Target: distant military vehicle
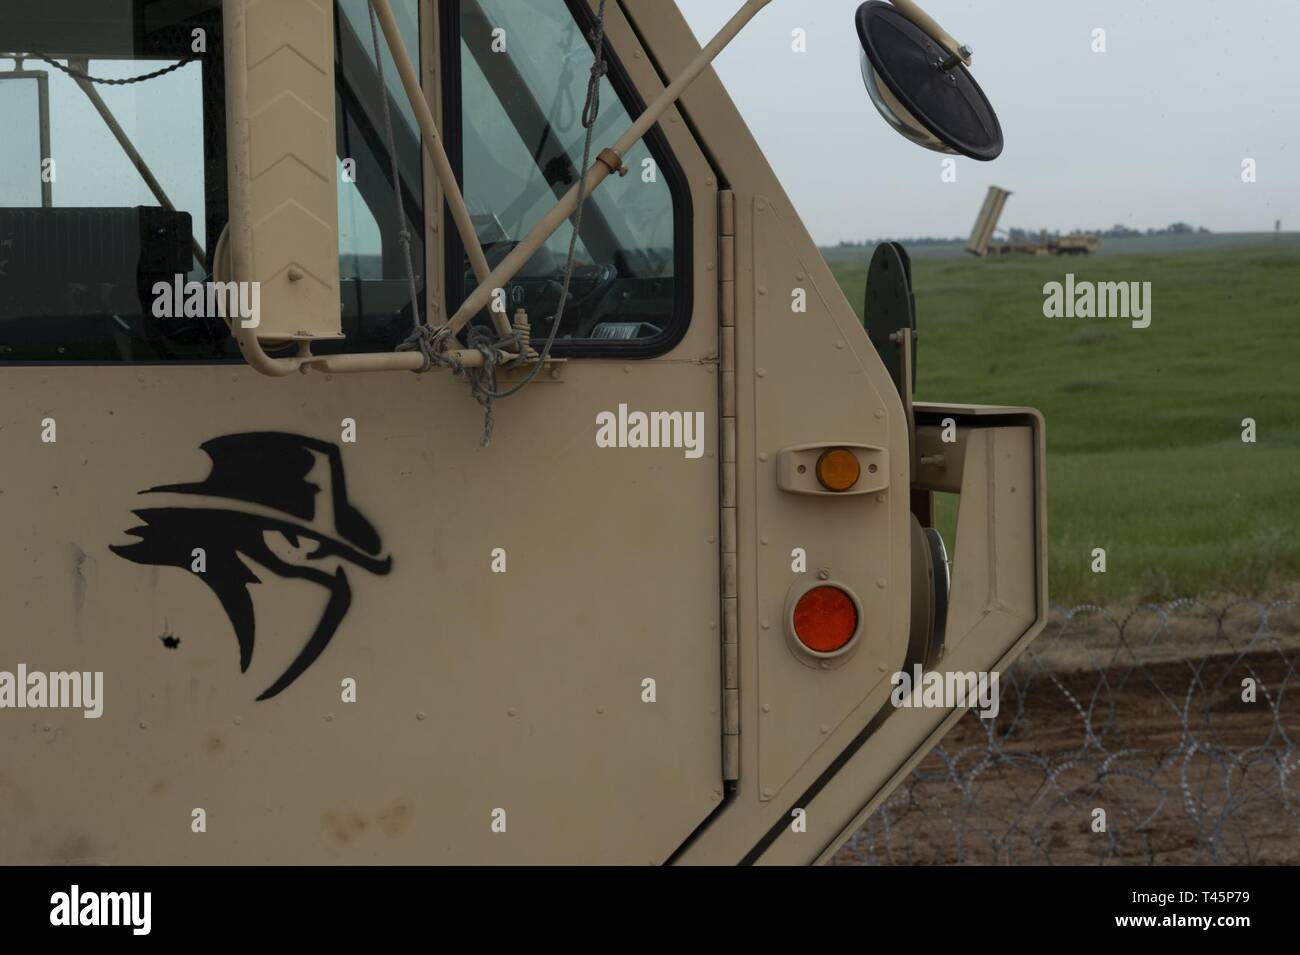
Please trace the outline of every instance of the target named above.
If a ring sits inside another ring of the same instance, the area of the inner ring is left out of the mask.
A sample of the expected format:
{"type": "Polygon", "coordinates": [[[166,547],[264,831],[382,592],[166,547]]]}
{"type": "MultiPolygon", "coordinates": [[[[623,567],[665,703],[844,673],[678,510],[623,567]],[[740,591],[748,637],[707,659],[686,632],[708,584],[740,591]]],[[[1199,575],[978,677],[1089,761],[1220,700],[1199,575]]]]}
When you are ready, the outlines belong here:
{"type": "MultiPolygon", "coordinates": [[[[0,37],[15,65],[0,84],[23,105],[5,118],[15,161],[0,168],[0,450],[0,572],[0,863],[813,863],[828,860],[973,702],[897,691],[923,671],[951,685],[1006,668],[1044,625],[1046,601],[1043,421],[1033,409],[913,401],[915,326],[907,253],[887,244],[875,254],[863,328],[710,64],[768,0],[751,0],[702,48],[676,6],[660,0],[49,0],[4,5],[0,37]],[[951,560],[936,527],[936,495],[960,496],[951,560]]],[[[988,160],[1001,151],[1002,130],[967,69],[971,55],[911,2],[866,2],[856,16],[869,92],[893,127],[925,146],[988,160]]]]}
{"type": "Polygon", "coordinates": [[[1094,234],[1073,233],[1066,236],[1050,236],[1044,231],[1038,241],[1021,239],[998,242],[993,241],[999,220],[1010,192],[995,186],[990,186],[965,250],[979,257],[1008,255],[1013,253],[1047,255],[1065,255],[1092,254],[1100,248],[1100,239],[1094,234]]]}

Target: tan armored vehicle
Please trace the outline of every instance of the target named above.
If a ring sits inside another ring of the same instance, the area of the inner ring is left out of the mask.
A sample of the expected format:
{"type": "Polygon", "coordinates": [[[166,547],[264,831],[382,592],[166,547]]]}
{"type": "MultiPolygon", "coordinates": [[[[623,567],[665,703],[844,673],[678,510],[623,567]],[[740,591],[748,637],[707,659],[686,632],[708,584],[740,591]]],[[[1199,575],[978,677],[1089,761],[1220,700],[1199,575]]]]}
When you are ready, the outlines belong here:
{"type": "MultiPolygon", "coordinates": [[[[705,47],[664,0],[46,0],[0,12],[0,102],[7,128],[0,187],[0,569],[0,863],[812,863],[827,860],[973,702],[906,692],[904,681],[929,672],[953,686],[1003,669],[1041,628],[1046,610],[1043,425],[1032,409],[913,403],[915,329],[907,254],[887,244],[874,257],[863,327],[709,64],[767,1],[750,0],[705,47]],[[946,548],[934,525],[937,494],[959,495],[955,537],[946,548]]],[[[1001,151],[1002,131],[967,68],[971,55],[911,2],[866,3],[856,15],[868,91],[892,126],[922,145],[987,160],[1001,151]]]]}
{"type": "Polygon", "coordinates": [[[994,242],[993,239],[1000,216],[1011,193],[996,186],[990,186],[965,249],[978,257],[1007,255],[1014,253],[1041,255],[1087,255],[1097,252],[1101,246],[1099,236],[1086,233],[1073,233],[1063,236],[1050,236],[1044,231],[1038,241],[1024,240],[994,242]]]}

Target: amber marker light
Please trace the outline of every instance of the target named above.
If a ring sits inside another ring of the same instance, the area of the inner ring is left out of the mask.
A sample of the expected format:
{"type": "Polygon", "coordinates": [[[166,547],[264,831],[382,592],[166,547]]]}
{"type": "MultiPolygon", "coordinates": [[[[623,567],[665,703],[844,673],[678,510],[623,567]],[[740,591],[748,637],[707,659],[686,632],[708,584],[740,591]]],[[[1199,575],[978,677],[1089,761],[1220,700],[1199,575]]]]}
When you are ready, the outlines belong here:
{"type": "Polygon", "coordinates": [[[793,629],[798,640],[807,649],[817,653],[833,653],[844,648],[852,639],[858,628],[858,612],[855,603],[843,590],[833,586],[824,585],[811,588],[798,599],[793,612],[793,629]]]}
{"type": "Polygon", "coordinates": [[[856,454],[843,448],[826,450],[819,458],[816,465],[816,475],[820,484],[828,490],[838,492],[847,491],[857,483],[861,473],[861,466],[856,454]]]}

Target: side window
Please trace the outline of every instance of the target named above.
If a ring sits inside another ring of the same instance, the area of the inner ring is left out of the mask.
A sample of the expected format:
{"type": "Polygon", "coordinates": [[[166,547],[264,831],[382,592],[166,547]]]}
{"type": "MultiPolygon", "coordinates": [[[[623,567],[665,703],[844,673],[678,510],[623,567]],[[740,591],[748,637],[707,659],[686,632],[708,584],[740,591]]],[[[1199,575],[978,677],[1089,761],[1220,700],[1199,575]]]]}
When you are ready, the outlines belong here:
{"type": "Polygon", "coordinates": [[[94,5],[47,0],[38,4],[5,4],[0,20],[4,51],[0,63],[0,134],[5,142],[0,170],[0,361],[103,362],[202,359],[237,353],[223,323],[198,316],[161,318],[154,316],[155,286],[204,280],[210,254],[226,218],[224,77],[219,56],[222,44],[220,3],[190,0],[143,22],[131,17],[132,5],[94,5]]]}
{"type": "MultiPolygon", "coordinates": [[[[157,313],[159,282],[182,290],[211,280],[211,252],[228,220],[225,95],[221,0],[171,0],[166,4],[88,3],[78,0],[0,5],[0,170],[0,363],[243,361],[223,319],[201,305],[164,317],[157,313]]],[[[386,91],[379,88],[366,0],[335,0],[341,304],[346,341],[317,346],[316,351],[389,351],[410,332],[410,294],[398,238],[400,232],[382,100],[388,97],[420,307],[424,294],[424,202],[421,148],[415,123],[381,32],[386,91]]],[[[419,0],[392,0],[409,50],[419,51],[419,0]]]]}
{"type": "MultiPolygon", "coordinates": [[[[581,119],[594,55],[587,31],[589,16],[580,0],[532,0],[526,4],[503,0],[457,0],[444,71],[454,82],[444,92],[448,143],[459,150],[461,184],[489,264],[496,265],[577,181],[586,132],[581,119]]],[[[620,350],[649,355],[667,349],[680,337],[689,318],[689,304],[681,299],[687,285],[689,194],[657,129],[624,157],[629,175],[609,178],[588,200],[578,240],[570,300],[556,339],[556,354],[600,354],[620,350]]],[[[559,299],[572,231],[566,222],[505,289],[509,309],[527,308],[535,339],[549,335],[559,299]]],[[[600,109],[591,156],[620,136],[641,107],[614,64],[600,85],[600,109]]],[[[448,306],[453,310],[477,284],[453,228],[448,230],[448,306]]]]}

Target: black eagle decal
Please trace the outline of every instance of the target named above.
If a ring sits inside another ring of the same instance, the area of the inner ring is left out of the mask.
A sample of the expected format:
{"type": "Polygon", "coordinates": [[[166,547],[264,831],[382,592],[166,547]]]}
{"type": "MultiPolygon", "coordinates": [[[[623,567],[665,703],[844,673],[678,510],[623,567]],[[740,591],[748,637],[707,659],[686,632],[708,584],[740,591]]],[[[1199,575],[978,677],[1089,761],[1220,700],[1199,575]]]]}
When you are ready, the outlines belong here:
{"type": "Polygon", "coordinates": [[[138,541],[109,547],[113,553],[139,564],[191,569],[194,548],[205,549],[207,570],[198,575],[216,594],[232,624],[239,647],[241,673],[247,671],[255,648],[256,622],[249,586],[262,582],[239,555],[284,578],[307,579],[330,593],[325,609],[302,650],[282,675],[256,699],[268,700],[287,688],[319,657],[337,631],[351,603],[352,591],[343,563],[349,563],[380,576],[391,572],[392,557],[382,557],[382,543],[376,530],[348,500],[340,452],[335,444],[288,433],[256,432],[217,437],[200,446],[213,462],[210,474],[203,482],[152,487],[140,494],[190,495],[203,499],[190,506],[143,508],[132,512],[145,523],[126,532],[138,541]],[[279,532],[294,549],[302,542],[316,545],[304,559],[315,564],[337,557],[339,563],[332,573],[317,566],[293,564],[281,558],[266,543],[266,534],[279,532]],[[256,513],[227,506],[231,501],[256,506],[256,513]],[[307,479],[317,468],[328,488],[307,479]]]}

